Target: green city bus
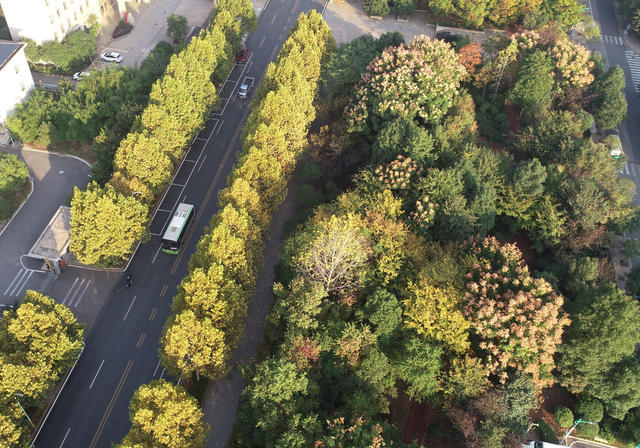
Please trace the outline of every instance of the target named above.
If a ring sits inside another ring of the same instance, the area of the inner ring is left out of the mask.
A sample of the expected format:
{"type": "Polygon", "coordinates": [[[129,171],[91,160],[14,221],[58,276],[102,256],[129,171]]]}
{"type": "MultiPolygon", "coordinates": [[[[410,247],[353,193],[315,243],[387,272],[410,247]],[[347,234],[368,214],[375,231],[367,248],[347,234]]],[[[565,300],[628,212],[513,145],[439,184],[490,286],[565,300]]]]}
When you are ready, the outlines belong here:
{"type": "Polygon", "coordinates": [[[180,244],[193,215],[194,207],[192,204],[179,203],[162,238],[162,251],[168,254],[178,254],[180,249],[180,244]]]}

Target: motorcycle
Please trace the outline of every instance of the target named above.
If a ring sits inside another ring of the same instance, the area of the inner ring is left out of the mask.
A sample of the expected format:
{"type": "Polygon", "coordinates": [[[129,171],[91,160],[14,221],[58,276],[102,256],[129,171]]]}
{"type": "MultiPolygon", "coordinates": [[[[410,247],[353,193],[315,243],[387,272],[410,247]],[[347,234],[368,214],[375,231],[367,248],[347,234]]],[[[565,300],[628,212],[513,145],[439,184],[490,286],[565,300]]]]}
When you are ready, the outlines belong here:
{"type": "Polygon", "coordinates": [[[132,276],[131,274],[127,274],[127,276],[125,278],[125,287],[127,288],[131,286],[132,286],[133,282],[132,280],[132,276]]]}

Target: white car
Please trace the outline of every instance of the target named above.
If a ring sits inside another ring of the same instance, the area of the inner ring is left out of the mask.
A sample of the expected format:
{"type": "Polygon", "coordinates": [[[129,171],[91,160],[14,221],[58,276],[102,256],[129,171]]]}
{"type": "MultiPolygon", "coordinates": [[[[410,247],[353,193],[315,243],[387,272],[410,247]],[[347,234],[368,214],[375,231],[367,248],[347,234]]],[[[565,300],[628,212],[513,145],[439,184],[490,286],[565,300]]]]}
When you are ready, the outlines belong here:
{"type": "Polygon", "coordinates": [[[91,75],[90,72],[78,72],[74,73],[72,78],[77,81],[84,77],[87,77],[91,75]]]}
{"type": "Polygon", "coordinates": [[[113,52],[106,52],[102,54],[100,58],[102,61],[109,62],[113,62],[120,63],[122,60],[122,55],[119,53],[115,52],[111,51],[113,52]]]}

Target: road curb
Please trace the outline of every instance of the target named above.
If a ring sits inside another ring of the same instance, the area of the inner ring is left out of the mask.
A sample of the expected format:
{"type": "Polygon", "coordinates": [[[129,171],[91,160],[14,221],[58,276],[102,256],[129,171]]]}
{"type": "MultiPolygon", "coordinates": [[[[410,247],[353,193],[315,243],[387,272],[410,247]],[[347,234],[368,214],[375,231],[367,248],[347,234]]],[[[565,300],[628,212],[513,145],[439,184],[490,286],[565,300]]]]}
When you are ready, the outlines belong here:
{"type": "Polygon", "coordinates": [[[18,213],[23,207],[26,203],[32,194],[34,190],[34,184],[31,176],[30,173],[28,178],[31,185],[31,190],[27,196],[23,201],[18,208],[12,215],[9,220],[4,227],[0,231],[0,235],[1,237],[4,232],[10,225],[18,213]]]}
{"type": "Polygon", "coordinates": [[[35,152],[51,154],[56,155],[62,157],[67,157],[75,159],[85,164],[90,168],[93,168],[93,165],[89,162],[81,157],[70,154],[61,153],[54,151],[43,150],[34,148],[25,145],[21,145],[21,149],[35,152]]]}

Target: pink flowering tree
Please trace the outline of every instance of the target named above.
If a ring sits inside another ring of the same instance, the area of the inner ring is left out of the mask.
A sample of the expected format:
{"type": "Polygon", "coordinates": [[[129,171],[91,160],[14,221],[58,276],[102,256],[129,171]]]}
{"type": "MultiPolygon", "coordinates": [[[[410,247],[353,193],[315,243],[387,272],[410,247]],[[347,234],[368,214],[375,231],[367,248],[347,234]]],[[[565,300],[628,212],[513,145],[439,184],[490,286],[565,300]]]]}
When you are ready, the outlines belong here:
{"type": "Polygon", "coordinates": [[[396,159],[387,164],[376,166],[375,173],[379,180],[384,183],[385,186],[393,190],[404,190],[409,189],[411,180],[419,175],[422,171],[422,165],[418,163],[411,158],[399,154],[396,159]]]}
{"type": "Polygon", "coordinates": [[[438,204],[430,201],[428,196],[426,195],[416,201],[415,210],[409,213],[409,217],[410,221],[418,231],[422,231],[423,232],[429,229],[435,218],[436,211],[438,207],[438,204]]]}
{"type": "Polygon", "coordinates": [[[417,119],[425,123],[437,123],[451,106],[452,100],[457,93],[460,81],[467,71],[459,61],[458,57],[450,45],[440,40],[431,40],[425,35],[418,37],[407,45],[387,48],[381,55],[370,63],[356,88],[355,98],[345,109],[351,131],[367,133],[378,130],[383,122],[399,117],[417,119]]]}
{"type": "Polygon", "coordinates": [[[515,244],[501,244],[493,237],[470,242],[470,252],[476,255],[481,262],[475,264],[467,275],[464,313],[471,322],[471,330],[478,352],[482,354],[486,367],[502,382],[506,381],[509,368],[529,373],[541,387],[552,382],[551,371],[554,366],[553,356],[561,339],[563,329],[570,321],[562,310],[563,300],[546,280],[532,278],[522,259],[522,254],[515,244]]]}

